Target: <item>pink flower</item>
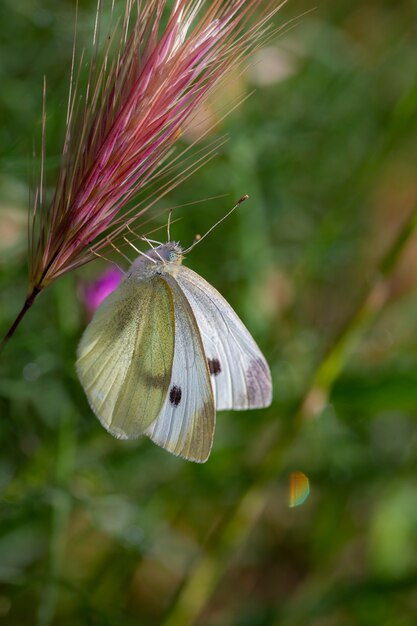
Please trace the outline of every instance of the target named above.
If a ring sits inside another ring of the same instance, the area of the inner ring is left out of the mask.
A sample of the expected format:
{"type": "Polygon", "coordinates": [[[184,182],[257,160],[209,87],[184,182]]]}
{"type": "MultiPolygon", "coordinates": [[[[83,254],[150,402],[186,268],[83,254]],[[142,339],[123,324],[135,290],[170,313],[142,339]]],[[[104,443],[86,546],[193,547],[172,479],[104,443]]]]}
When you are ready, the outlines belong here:
{"type": "Polygon", "coordinates": [[[168,0],[149,0],[137,4],[137,15],[129,35],[125,37],[136,3],[127,1],[125,19],[120,32],[114,31],[110,37],[109,46],[120,37],[116,58],[112,61],[106,51],[101,64],[92,65],[87,91],[81,102],[76,88],[71,87],[69,99],[66,134],[57,186],[51,205],[46,207],[42,179],[36,198],[31,237],[30,280],[32,288],[40,290],[61,275],[88,262],[126,227],[189,174],[198,163],[176,176],[172,172],[172,148],[190,117],[215,86],[233,66],[242,61],[264,33],[266,20],[279,9],[275,0],[175,0],[164,27],[163,17],[168,9],[168,0]],[[127,202],[138,192],[140,201],[132,213],[121,213],[127,202]]]}
{"type": "Polygon", "coordinates": [[[120,283],[123,277],[123,273],[119,270],[113,267],[111,267],[106,270],[94,281],[85,284],[82,289],[82,298],[90,318],[101,303],[120,283]]]}
{"type": "Polygon", "coordinates": [[[101,46],[95,33],[92,59],[85,94],[79,92],[79,76],[83,66],[82,53],[78,69],[73,61],[69,94],[66,130],[56,189],[51,202],[46,199],[43,176],[46,128],[45,105],[43,109],[41,174],[29,230],[29,293],[21,311],[0,345],[0,352],[40,292],[55,279],[101,255],[133,220],[137,220],[159,200],[207,160],[207,151],[195,160],[185,149],[179,161],[172,148],[197,109],[221,80],[267,38],[267,20],[281,8],[276,0],[150,0],[142,2],[125,0],[125,13],[101,46]],[[137,201],[133,208],[126,210],[126,205],[136,195],[137,201]]]}

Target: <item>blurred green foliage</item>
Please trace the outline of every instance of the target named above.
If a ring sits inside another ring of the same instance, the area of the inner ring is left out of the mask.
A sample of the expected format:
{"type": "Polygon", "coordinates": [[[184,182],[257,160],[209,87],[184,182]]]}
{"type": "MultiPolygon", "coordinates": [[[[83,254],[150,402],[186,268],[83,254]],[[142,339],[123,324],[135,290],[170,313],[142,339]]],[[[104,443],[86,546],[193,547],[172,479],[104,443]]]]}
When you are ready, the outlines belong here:
{"type": "MultiPolygon", "coordinates": [[[[118,442],[104,431],[90,410],[74,371],[75,346],[87,321],[79,286],[103,270],[100,261],[60,280],[43,293],[0,359],[0,619],[4,624],[73,625],[206,624],[210,626],[415,626],[417,607],[417,240],[410,227],[403,238],[396,236],[417,211],[417,6],[415,2],[327,0],[311,11],[311,3],[292,0],[274,20],[279,26],[296,17],[255,59],[248,70],[227,83],[202,114],[216,122],[214,136],[228,134],[228,141],[213,160],[167,198],[153,213],[157,226],[166,223],[159,210],[226,193],[226,197],[177,209],[172,234],[185,244],[207,229],[245,192],[252,198],[188,256],[187,263],[219,289],[242,316],[267,356],[274,376],[274,406],[264,411],[219,414],[213,453],[203,467],[174,458],[147,440],[118,442]],[[311,495],[302,506],[288,509],[288,482],[291,471],[303,471],[310,479],[311,495]],[[220,119],[230,105],[256,87],[256,92],[225,120],[220,119]],[[380,260],[391,250],[389,272],[380,260]]],[[[39,147],[43,74],[47,76],[47,177],[52,190],[62,141],[73,34],[74,4],[69,0],[2,0],[0,51],[0,327],[5,331],[23,302],[26,288],[26,214],[33,171],[32,142],[39,147]]],[[[79,1],[79,46],[89,46],[95,15],[93,1],[79,1]]]]}

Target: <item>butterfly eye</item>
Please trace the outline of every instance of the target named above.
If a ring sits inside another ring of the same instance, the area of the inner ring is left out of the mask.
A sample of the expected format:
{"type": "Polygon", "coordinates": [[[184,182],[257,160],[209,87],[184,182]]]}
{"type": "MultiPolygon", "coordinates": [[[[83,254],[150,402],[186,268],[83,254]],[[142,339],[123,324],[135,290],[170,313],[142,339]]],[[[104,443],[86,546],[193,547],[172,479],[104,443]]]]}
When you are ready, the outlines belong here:
{"type": "Polygon", "coordinates": [[[209,371],[211,375],[216,376],[222,371],[220,361],[217,359],[208,359],[208,365],[209,371]]]}
{"type": "Polygon", "coordinates": [[[182,395],[182,391],[180,387],[176,386],[173,386],[170,391],[170,395],[169,396],[170,402],[174,407],[178,406],[181,400],[182,395]]]}

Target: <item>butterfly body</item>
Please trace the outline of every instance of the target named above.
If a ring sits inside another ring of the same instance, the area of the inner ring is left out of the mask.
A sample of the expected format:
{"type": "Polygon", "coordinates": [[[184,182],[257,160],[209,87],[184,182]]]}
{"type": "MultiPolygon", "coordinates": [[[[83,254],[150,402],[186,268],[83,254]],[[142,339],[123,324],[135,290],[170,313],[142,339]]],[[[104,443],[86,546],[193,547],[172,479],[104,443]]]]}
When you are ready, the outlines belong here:
{"type": "Polygon", "coordinates": [[[129,439],[144,434],[169,451],[190,460],[204,462],[208,457],[212,446],[216,410],[258,408],[270,405],[272,394],[271,378],[268,366],[256,343],[231,307],[217,291],[196,273],[182,265],[183,253],[178,243],[171,242],[161,245],[135,260],[122,283],[102,304],[85,331],[78,348],[77,372],[93,410],[107,430],[117,437],[129,439]]]}
{"type": "Polygon", "coordinates": [[[175,242],[169,242],[149,251],[143,256],[139,256],[133,263],[128,272],[128,278],[132,278],[138,280],[145,280],[152,277],[157,274],[162,274],[169,273],[175,275],[177,268],[181,265],[183,258],[182,248],[175,242]]]}

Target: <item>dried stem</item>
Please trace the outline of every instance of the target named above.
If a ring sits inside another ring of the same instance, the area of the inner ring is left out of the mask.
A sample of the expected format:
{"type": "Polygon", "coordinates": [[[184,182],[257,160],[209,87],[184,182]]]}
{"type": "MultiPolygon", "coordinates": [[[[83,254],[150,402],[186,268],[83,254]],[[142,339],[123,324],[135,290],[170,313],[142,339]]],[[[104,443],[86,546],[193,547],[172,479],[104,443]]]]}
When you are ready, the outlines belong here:
{"type": "Polygon", "coordinates": [[[39,294],[41,292],[41,288],[35,286],[31,292],[27,297],[19,313],[9,329],[3,338],[0,344],[0,354],[2,353],[6,345],[9,340],[14,334],[20,323],[26,314],[33,304],[36,298],[39,294]]]}

